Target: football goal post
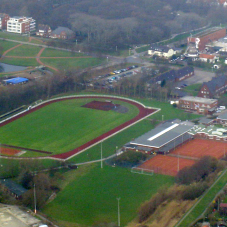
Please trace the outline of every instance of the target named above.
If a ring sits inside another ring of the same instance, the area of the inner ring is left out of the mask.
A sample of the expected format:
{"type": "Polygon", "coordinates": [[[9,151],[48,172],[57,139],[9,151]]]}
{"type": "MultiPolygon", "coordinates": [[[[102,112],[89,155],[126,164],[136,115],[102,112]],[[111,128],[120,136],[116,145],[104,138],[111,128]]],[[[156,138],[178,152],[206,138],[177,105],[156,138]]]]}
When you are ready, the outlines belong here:
{"type": "Polygon", "coordinates": [[[132,173],[134,173],[148,175],[152,176],[154,174],[154,170],[141,168],[137,167],[132,167],[131,170],[132,173]]]}

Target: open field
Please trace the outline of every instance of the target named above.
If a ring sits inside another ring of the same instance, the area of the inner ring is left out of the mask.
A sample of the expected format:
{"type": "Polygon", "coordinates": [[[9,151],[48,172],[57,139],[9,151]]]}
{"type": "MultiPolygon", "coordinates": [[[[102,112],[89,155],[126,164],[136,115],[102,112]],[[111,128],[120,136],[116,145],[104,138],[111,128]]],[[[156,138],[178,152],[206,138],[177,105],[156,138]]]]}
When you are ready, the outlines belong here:
{"type": "Polygon", "coordinates": [[[179,170],[183,169],[184,167],[193,165],[196,162],[193,160],[187,159],[174,157],[161,155],[158,155],[143,163],[142,165],[138,166],[139,168],[153,170],[155,174],[156,173],[163,174],[172,176],[176,176],[178,172],[178,163],[179,165],[179,170]]]}
{"type": "Polygon", "coordinates": [[[38,54],[41,49],[40,47],[29,45],[23,45],[21,46],[20,46],[7,53],[6,56],[10,56],[27,57],[34,57],[38,54]]]}
{"type": "Polygon", "coordinates": [[[177,118],[181,120],[191,120],[193,119],[203,117],[200,115],[187,113],[180,109],[175,108],[167,102],[163,102],[150,99],[136,99],[136,98],[134,99],[142,103],[147,106],[151,106],[156,108],[160,108],[162,110],[151,116],[150,118],[155,119],[161,121],[162,119],[162,115],[164,121],[166,120],[173,119],[177,118]]]}
{"type": "Polygon", "coordinates": [[[46,65],[54,67],[60,69],[82,69],[95,66],[101,64],[103,61],[103,59],[100,59],[92,57],[81,57],[75,58],[64,58],[66,59],[60,58],[54,59],[53,57],[52,59],[46,58],[42,58],[41,56],[40,60],[46,65]]]}
{"type": "Polygon", "coordinates": [[[112,222],[117,223],[117,198],[120,197],[121,221],[121,226],[124,226],[136,216],[137,210],[141,203],[150,198],[161,187],[165,185],[168,187],[174,183],[174,179],[172,177],[161,175],[157,175],[149,176],[131,173],[129,169],[109,166],[104,165],[102,170],[99,165],[95,165],[89,172],[76,179],[72,179],[70,183],[59,193],[55,200],[45,206],[42,211],[63,225],[67,223],[70,226],[75,226],[75,222],[83,225],[90,226],[95,223],[105,222],[112,222]]]}
{"type": "Polygon", "coordinates": [[[35,111],[8,124],[0,128],[0,134],[2,135],[1,144],[7,144],[29,148],[53,152],[53,154],[57,154],[65,152],[75,148],[108,131],[136,116],[138,114],[138,110],[136,107],[124,102],[116,101],[129,108],[129,112],[125,114],[118,113],[113,111],[101,111],[90,109],[80,107],[90,101],[92,99],[78,99],[76,100],[70,100],[53,103],[35,111]]]}
{"type": "Polygon", "coordinates": [[[0,40],[0,46],[3,48],[3,52],[1,53],[3,53],[7,50],[19,44],[18,43],[2,40],[0,40]]]}
{"type": "Polygon", "coordinates": [[[68,51],[62,51],[48,48],[44,48],[46,49],[42,52],[41,57],[81,57],[85,55],[81,53],[77,53],[68,51]]]}
{"type": "Polygon", "coordinates": [[[170,153],[173,154],[198,158],[200,158],[206,155],[214,157],[218,159],[222,158],[225,154],[225,151],[227,147],[227,144],[225,143],[212,140],[199,139],[195,139],[188,142],[182,146],[179,147],[174,151],[170,153]]]}
{"type": "Polygon", "coordinates": [[[2,38],[14,40],[23,41],[27,42],[29,41],[29,37],[27,36],[25,36],[18,34],[6,32],[0,32],[0,38],[2,38]]]}
{"type": "Polygon", "coordinates": [[[35,58],[12,58],[8,57],[1,60],[2,64],[3,63],[14,65],[21,66],[27,66],[25,67],[34,66],[38,66],[39,64],[36,60],[35,58]]]}

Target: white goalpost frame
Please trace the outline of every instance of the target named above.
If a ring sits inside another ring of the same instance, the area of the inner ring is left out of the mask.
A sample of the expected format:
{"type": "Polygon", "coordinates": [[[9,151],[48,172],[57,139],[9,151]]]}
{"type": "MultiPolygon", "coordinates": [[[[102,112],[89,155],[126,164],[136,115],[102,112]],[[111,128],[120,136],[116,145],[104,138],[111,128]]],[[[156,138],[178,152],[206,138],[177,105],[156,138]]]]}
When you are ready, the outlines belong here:
{"type": "Polygon", "coordinates": [[[154,170],[141,168],[137,167],[132,167],[131,169],[131,173],[143,174],[146,175],[153,176],[154,172],[154,170]]]}

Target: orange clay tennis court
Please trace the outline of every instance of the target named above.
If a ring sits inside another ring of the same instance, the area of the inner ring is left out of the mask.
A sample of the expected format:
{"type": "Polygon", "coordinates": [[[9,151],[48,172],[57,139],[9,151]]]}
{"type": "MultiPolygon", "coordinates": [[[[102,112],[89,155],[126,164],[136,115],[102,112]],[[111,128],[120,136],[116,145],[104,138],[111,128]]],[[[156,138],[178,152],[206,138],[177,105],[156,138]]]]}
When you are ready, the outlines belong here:
{"type": "Polygon", "coordinates": [[[152,170],[156,173],[174,176],[176,176],[178,171],[178,160],[179,162],[179,170],[183,169],[184,167],[193,165],[195,162],[195,161],[190,159],[180,158],[169,156],[160,155],[156,155],[156,156],[145,162],[142,165],[138,166],[140,168],[152,170]]]}
{"type": "Polygon", "coordinates": [[[222,142],[220,142],[213,140],[193,139],[195,140],[192,140],[182,146],[179,147],[174,151],[170,153],[173,154],[198,158],[200,158],[204,156],[210,156],[214,157],[218,159],[222,158],[224,156],[225,150],[225,148],[227,152],[227,144],[222,142]]]}

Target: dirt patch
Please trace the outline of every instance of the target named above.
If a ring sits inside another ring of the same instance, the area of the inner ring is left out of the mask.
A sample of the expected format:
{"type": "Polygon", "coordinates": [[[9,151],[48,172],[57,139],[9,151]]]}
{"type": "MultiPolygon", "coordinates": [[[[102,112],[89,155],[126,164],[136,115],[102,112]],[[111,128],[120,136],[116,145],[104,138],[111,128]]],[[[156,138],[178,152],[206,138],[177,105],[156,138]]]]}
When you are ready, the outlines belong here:
{"type": "Polygon", "coordinates": [[[115,112],[122,113],[127,113],[129,110],[127,107],[120,105],[118,106],[117,106],[113,109],[115,112]]]}
{"type": "Polygon", "coordinates": [[[120,106],[119,104],[115,104],[111,101],[93,101],[91,102],[90,102],[82,106],[82,107],[94,109],[106,111],[112,110],[118,107],[119,106],[120,106]]]}
{"type": "Polygon", "coordinates": [[[12,148],[0,147],[0,153],[4,155],[9,155],[10,156],[17,155],[22,151],[20,150],[14,149],[12,148]]]}

